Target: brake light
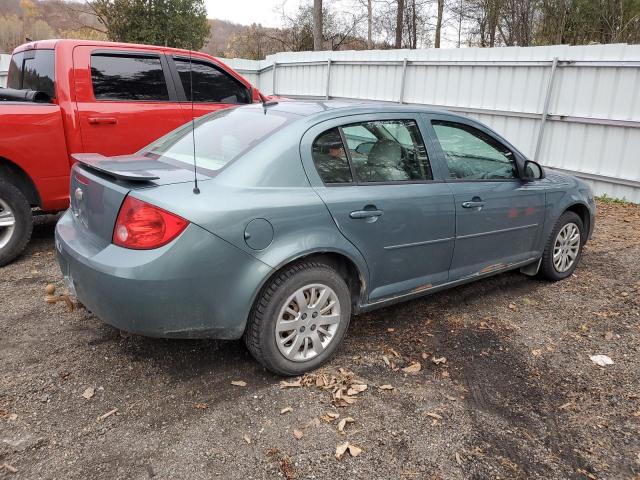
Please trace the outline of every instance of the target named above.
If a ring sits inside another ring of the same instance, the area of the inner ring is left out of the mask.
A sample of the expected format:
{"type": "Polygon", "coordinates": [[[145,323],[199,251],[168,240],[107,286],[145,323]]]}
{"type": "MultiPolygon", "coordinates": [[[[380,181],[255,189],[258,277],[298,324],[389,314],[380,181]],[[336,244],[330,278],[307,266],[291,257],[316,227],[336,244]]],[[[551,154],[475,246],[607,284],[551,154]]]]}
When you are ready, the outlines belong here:
{"type": "Polygon", "coordinates": [[[168,243],[178,236],[187,226],[189,222],[182,218],[153,205],[131,197],[127,195],[120,209],[117,217],[112,240],[115,245],[131,249],[152,249],[160,247],[168,243]]]}

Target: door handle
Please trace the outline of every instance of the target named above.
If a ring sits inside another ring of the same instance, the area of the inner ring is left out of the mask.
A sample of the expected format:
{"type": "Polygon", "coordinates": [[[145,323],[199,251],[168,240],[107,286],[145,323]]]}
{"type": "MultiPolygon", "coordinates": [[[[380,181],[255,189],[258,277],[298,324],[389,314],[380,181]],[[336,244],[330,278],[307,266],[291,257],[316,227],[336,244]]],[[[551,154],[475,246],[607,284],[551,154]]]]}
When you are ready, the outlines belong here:
{"type": "Polygon", "coordinates": [[[472,201],[466,201],[462,203],[462,207],[465,208],[474,208],[481,209],[485,204],[485,203],[479,196],[475,196],[470,200],[472,201]]]}
{"type": "Polygon", "coordinates": [[[383,215],[383,210],[360,210],[352,211],[349,216],[353,219],[375,219],[383,215]]]}
{"type": "Polygon", "coordinates": [[[100,125],[113,124],[117,124],[117,118],[113,117],[89,117],[88,120],[89,124],[100,125]]]}

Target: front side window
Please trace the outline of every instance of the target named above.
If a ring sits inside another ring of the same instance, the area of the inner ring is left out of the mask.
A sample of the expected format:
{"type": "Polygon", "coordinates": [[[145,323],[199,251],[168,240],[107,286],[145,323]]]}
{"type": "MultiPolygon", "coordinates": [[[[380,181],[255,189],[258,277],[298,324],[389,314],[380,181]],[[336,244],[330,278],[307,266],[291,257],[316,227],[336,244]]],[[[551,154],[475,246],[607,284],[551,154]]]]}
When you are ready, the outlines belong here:
{"type": "Polygon", "coordinates": [[[314,141],[312,149],[312,157],[317,170],[322,180],[326,184],[337,184],[352,183],[353,179],[348,160],[341,136],[338,128],[334,128],[322,134],[314,141]]]}
{"type": "Polygon", "coordinates": [[[40,91],[48,94],[51,98],[55,98],[54,50],[30,50],[17,53],[12,56],[8,71],[7,88],[40,91]]]}
{"type": "Polygon", "coordinates": [[[432,180],[433,178],[427,152],[416,122],[412,120],[384,120],[359,123],[342,127],[352,164],[354,168],[358,183],[385,182],[398,182],[404,181],[411,182],[432,180]]]}
{"type": "Polygon", "coordinates": [[[101,54],[93,54],[91,58],[91,72],[94,95],[97,100],[151,101],[169,101],[169,96],[166,82],[159,56],[132,56],[101,54]]]}
{"type": "Polygon", "coordinates": [[[432,122],[438,141],[444,154],[450,177],[459,180],[492,180],[513,179],[518,177],[516,163],[512,152],[492,137],[473,127],[464,124],[437,120],[432,122]]]}
{"type": "Polygon", "coordinates": [[[204,62],[192,60],[178,59],[174,59],[187,100],[191,101],[191,85],[193,85],[193,101],[198,102],[228,103],[232,104],[241,103],[250,103],[249,93],[247,88],[239,82],[212,65],[204,62]]]}

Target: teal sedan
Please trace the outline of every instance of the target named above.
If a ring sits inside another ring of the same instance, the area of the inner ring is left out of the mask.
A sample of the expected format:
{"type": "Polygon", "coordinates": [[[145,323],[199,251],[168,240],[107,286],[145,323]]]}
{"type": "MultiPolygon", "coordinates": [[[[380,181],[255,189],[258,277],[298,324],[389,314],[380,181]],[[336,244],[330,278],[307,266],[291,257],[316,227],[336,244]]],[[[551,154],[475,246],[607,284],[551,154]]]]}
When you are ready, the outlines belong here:
{"type": "Polygon", "coordinates": [[[171,132],[134,155],[108,158],[97,154],[76,155],[70,185],[71,206],[56,226],[56,247],[60,266],[70,291],[102,320],[128,332],[157,337],[243,339],[252,355],[268,369],[280,375],[296,375],[316,368],[336,353],[353,315],[514,269],[555,281],[571,277],[594,227],[595,204],[590,187],[581,180],[545,168],[527,158],[502,137],[475,120],[444,111],[404,105],[280,101],[248,105],[212,113],[171,132]]]}

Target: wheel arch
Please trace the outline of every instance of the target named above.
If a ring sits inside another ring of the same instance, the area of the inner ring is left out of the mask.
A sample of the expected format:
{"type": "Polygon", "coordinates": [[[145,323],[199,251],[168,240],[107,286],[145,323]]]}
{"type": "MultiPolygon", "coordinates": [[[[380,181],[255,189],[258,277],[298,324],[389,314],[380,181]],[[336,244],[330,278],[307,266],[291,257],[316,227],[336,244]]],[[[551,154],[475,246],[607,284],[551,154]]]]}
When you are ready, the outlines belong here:
{"type": "Polygon", "coordinates": [[[32,207],[36,207],[41,206],[41,199],[38,190],[30,176],[17,164],[6,158],[0,156],[0,179],[3,179],[17,188],[25,197],[32,207]]]}
{"type": "Polygon", "coordinates": [[[580,202],[576,202],[568,206],[562,211],[561,215],[566,212],[572,212],[578,215],[582,221],[583,225],[585,229],[585,237],[583,243],[585,243],[591,229],[591,223],[590,210],[585,204],[580,202]]]}

